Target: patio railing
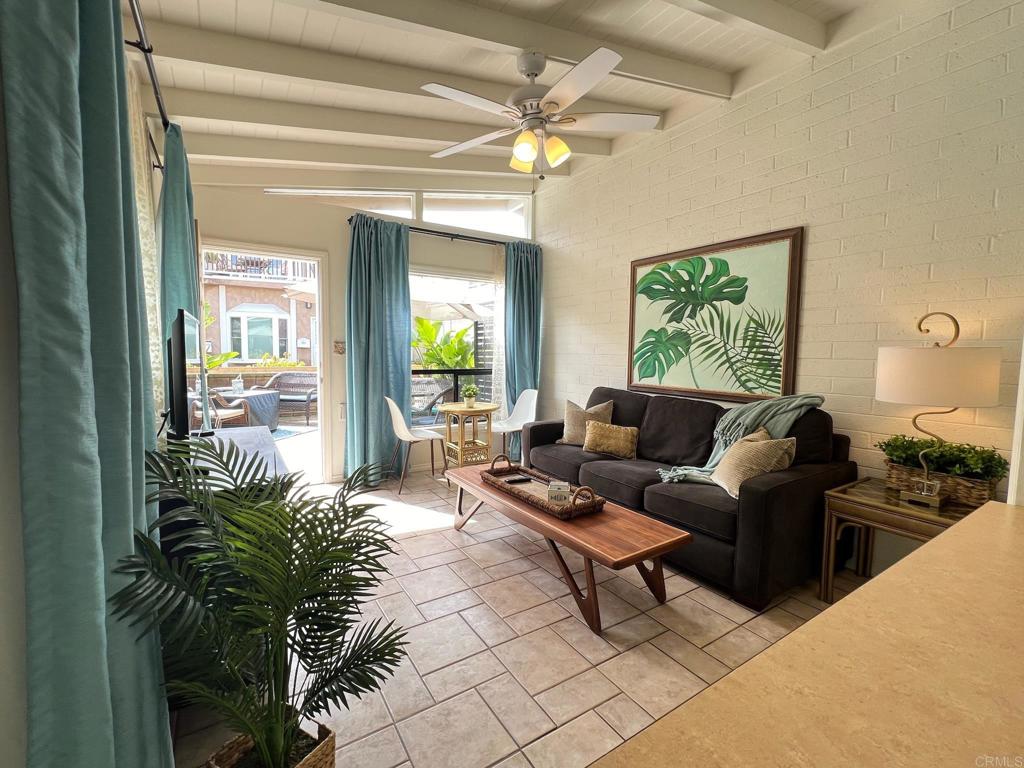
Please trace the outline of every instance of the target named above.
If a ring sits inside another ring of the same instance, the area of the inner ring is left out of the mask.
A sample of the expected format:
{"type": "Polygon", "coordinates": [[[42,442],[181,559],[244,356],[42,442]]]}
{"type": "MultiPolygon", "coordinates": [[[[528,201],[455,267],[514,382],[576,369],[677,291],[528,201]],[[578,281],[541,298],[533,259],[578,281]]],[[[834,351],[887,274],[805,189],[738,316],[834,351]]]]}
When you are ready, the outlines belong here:
{"type": "Polygon", "coordinates": [[[208,251],[204,253],[204,277],[221,277],[260,282],[291,282],[296,283],[314,279],[318,276],[316,262],[259,256],[258,255],[208,251]]]}
{"type": "Polygon", "coordinates": [[[453,402],[460,399],[459,392],[462,385],[472,382],[479,387],[478,400],[484,402],[492,401],[493,395],[492,368],[433,368],[411,370],[412,382],[412,423],[418,425],[429,425],[442,421],[438,416],[437,406],[444,402],[453,402]]]}

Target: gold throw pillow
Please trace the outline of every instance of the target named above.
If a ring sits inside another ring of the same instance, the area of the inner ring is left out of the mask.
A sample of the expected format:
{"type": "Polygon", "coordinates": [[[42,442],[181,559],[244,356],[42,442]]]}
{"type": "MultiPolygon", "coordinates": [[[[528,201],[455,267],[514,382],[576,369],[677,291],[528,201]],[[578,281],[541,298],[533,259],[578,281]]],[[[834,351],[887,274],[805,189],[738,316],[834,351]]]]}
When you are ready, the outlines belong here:
{"type": "Polygon", "coordinates": [[[566,405],[564,421],[563,437],[557,440],[556,443],[581,446],[585,443],[587,422],[594,421],[610,424],[614,405],[614,401],[610,400],[604,403],[598,404],[588,409],[584,409],[571,401],[566,401],[566,405]]]}
{"type": "Polygon", "coordinates": [[[586,426],[586,434],[583,449],[590,452],[607,454],[624,459],[635,459],[639,428],[613,425],[590,420],[586,426]]]}
{"type": "Polygon", "coordinates": [[[795,455],[796,438],[770,439],[767,432],[763,428],[738,441],[727,450],[711,477],[712,481],[725,489],[731,497],[738,498],[741,485],[746,480],[759,475],[785,469],[791,465],[795,455]]]}

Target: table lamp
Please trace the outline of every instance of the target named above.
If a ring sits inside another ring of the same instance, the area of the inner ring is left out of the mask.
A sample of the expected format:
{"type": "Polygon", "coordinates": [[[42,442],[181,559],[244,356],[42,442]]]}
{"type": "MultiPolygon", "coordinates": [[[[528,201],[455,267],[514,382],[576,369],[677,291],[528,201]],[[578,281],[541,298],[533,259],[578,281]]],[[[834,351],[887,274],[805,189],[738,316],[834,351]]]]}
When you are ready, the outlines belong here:
{"type": "MultiPolygon", "coordinates": [[[[937,316],[947,318],[953,325],[953,337],[944,344],[938,342],[922,347],[879,347],[877,359],[875,400],[886,402],[939,408],[919,413],[912,418],[912,425],[920,432],[933,438],[941,445],[945,441],[938,435],[920,426],[919,419],[925,416],[950,414],[962,407],[987,407],[999,405],[1001,347],[955,347],[960,333],[959,323],[953,315],[943,312],[931,312],[922,317],[917,324],[918,331],[925,335],[931,331],[923,326],[928,319],[937,316]]],[[[944,503],[948,495],[943,493],[939,483],[931,480],[927,456],[930,449],[926,449],[918,455],[924,471],[924,481],[919,484],[917,492],[900,491],[901,500],[938,507],[944,503]]]]}

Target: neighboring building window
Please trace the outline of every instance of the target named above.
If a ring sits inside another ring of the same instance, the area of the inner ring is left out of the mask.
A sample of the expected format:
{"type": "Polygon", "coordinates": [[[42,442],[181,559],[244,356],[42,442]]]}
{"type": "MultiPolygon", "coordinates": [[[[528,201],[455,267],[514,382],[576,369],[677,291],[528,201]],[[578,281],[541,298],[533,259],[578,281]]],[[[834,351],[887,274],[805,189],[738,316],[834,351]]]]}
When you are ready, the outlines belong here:
{"type": "Polygon", "coordinates": [[[239,361],[257,361],[266,356],[287,358],[290,345],[290,325],[287,313],[279,307],[267,304],[242,304],[228,311],[231,334],[231,349],[239,353],[239,361]]]}
{"type": "Polygon", "coordinates": [[[423,221],[516,237],[530,237],[530,200],[529,196],[438,193],[423,193],[423,221]]]}
{"type": "Polygon", "coordinates": [[[231,344],[231,351],[237,352],[241,357],[243,348],[242,341],[242,319],[239,317],[232,317],[230,320],[231,344]]]}
{"type": "Polygon", "coordinates": [[[274,355],[274,318],[264,317],[247,317],[247,352],[245,356],[249,358],[260,358],[264,355],[274,355]]]}

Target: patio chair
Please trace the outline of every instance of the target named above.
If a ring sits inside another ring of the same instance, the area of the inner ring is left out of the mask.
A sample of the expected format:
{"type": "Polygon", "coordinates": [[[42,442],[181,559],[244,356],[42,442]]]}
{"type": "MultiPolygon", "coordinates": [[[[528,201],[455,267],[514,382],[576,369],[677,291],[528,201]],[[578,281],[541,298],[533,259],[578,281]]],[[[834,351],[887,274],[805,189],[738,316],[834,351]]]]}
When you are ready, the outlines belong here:
{"type": "Polygon", "coordinates": [[[255,385],[253,389],[276,390],[280,392],[280,408],[282,412],[304,412],[306,425],[309,426],[312,407],[317,403],[318,371],[287,371],[275,374],[263,385],[255,385]]]}
{"type": "Polygon", "coordinates": [[[411,412],[412,423],[416,423],[419,419],[428,419],[436,424],[440,413],[434,413],[434,407],[443,401],[447,395],[453,388],[453,382],[429,377],[414,376],[412,379],[411,394],[412,405],[411,412]]]}
{"type": "MultiPolygon", "coordinates": [[[[398,493],[401,494],[408,468],[412,445],[418,442],[429,441],[431,465],[431,476],[435,475],[434,446],[434,441],[441,441],[441,451],[444,471],[448,469],[448,464],[444,446],[444,440],[441,435],[429,429],[410,427],[406,422],[403,413],[392,399],[385,396],[384,398],[389,409],[393,427],[397,440],[389,466],[392,476],[394,475],[394,467],[401,445],[406,442],[408,446],[404,462],[398,493]]],[[[446,481],[450,488],[450,480],[445,476],[446,481]]]]}
{"type": "MultiPolygon", "coordinates": [[[[211,426],[215,429],[232,426],[250,426],[250,420],[249,403],[243,399],[238,399],[230,402],[217,392],[210,392],[209,397],[211,426]]],[[[190,409],[190,423],[192,429],[199,429],[202,424],[202,413],[201,402],[198,398],[192,401],[190,409]]]]}

